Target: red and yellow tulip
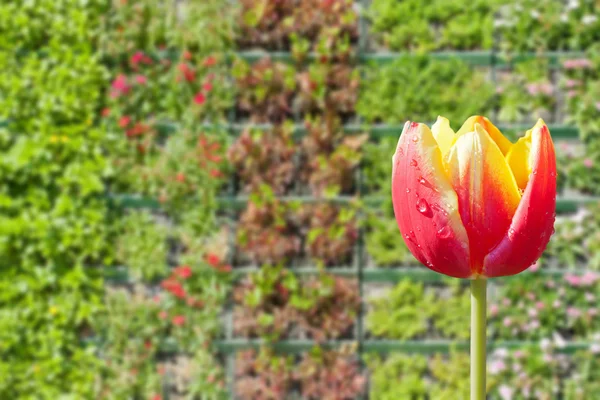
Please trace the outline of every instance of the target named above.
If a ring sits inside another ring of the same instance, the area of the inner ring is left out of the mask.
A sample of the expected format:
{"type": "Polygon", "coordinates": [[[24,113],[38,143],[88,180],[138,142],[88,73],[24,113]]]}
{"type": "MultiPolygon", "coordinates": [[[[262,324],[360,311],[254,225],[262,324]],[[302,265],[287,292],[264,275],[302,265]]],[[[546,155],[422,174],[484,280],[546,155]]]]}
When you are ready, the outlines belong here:
{"type": "Polygon", "coordinates": [[[431,129],[423,123],[406,122],[393,159],[392,194],[394,209],[399,228],[408,247],[416,258],[430,269],[453,277],[464,278],[496,277],[516,274],[526,269],[537,260],[545,248],[553,231],[556,199],[556,164],[554,146],[548,129],[542,119],[513,145],[486,117],[474,116],[468,119],[456,133],[451,128],[447,119],[440,116],[431,129]]]}

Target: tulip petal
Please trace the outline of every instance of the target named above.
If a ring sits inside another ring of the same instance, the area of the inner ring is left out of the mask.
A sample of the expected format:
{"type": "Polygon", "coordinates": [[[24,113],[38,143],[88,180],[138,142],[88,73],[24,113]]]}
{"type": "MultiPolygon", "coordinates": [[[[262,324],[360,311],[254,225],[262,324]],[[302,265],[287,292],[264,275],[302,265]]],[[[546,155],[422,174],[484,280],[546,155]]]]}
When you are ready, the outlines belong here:
{"type": "Polygon", "coordinates": [[[530,162],[531,137],[532,131],[545,125],[542,119],[539,119],[535,126],[532,129],[527,131],[524,137],[520,138],[510,149],[506,155],[507,160],[519,187],[523,191],[526,187],[532,170],[532,166],[530,162]]]}
{"type": "Polygon", "coordinates": [[[457,138],[462,135],[471,132],[475,131],[475,124],[480,124],[490,136],[497,145],[501,151],[505,156],[512,146],[512,144],[488,118],[481,116],[471,116],[464,122],[462,126],[456,134],[457,138]]]}
{"type": "Polygon", "coordinates": [[[527,185],[531,171],[531,169],[528,160],[528,156],[530,152],[531,142],[531,137],[526,136],[519,139],[512,147],[509,151],[506,156],[507,161],[512,171],[518,186],[523,191],[527,185]]]}
{"type": "Polygon", "coordinates": [[[519,190],[511,171],[500,149],[487,132],[480,124],[476,122],[473,132],[464,133],[458,139],[448,155],[447,165],[449,179],[458,196],[458,202],[460,215],[469,237],[471,262],[471,269],[477,274],[481,274],[484,258],[493,247],[497,245],[507,231],[520,200],[519,190]]]}
{"type": "Polygon", "coordinates": [[[408,247],[418,260],[432,270],[454,277],[465,278],[472,275],[469,265],[469,249],[467,233],[461,221],[458,211],[458,200],[445,172],[440,149],[429,128],[423,124],[406,122],[393,159],[392,184],[392,197],[394,209],[399,228],[408,247]]]}
{"type": "Polygon", "coordinates": [[[449,119],[439,116],[438,116],[437,121],[432,125],[431,130],[433,135],[439,146],[442,156],[444,160],[446,155],[452,146],[455,140],[455,133],[450,126],[449,119]]]}
{"type": "Polygon", "coordinates": [[[538,122],[531,134],[531,151],[529,155],[529,162],[532,166],[532,173],[518,208],[514,216],[509,229],[501,241],[486,257],[484,263],[484,274],[489,277],[513,275],[523,271],[531,265],[539,258],[546,246],[553,232],[556,202],[556,163],[554,146],[548,128],[543,122],[538,122]]]}

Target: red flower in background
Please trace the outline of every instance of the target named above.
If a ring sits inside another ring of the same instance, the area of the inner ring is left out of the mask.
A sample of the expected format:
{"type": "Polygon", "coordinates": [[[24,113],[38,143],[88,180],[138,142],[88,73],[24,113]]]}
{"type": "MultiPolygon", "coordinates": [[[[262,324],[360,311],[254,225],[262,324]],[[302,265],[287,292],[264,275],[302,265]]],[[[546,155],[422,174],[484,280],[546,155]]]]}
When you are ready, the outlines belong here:
{"type": "Polygon", "coordinates": [[[138,51],[132,55],[130,59],[130,64],[135,68],[141,63],[146,64],[148,65],[152,63],[152,62],[151,58],[146,55],[142,52],[138,51]]]}
{"type": "Polygon", "coordinates": [[[170,278],[165,280],[161,283],[161,287],[172,294],[176,297],[181,299],[185,298],[187,294],[185,290],[180,283],[173,279],[170,278]]]}
{"type": "Polygon", "coordinates": [[[221,261],[219,257],[216,254],[212,253],[208,253],[205,258],[207,263],[213,267],[217,267],[220,265],[221,261]]]}
{"type": "Polygon", "coordinates": [[[203,90],[207,92],[210,92],[211,91],[213,87],[211,83],[209,82],[207,82],[203,84],[203,90]]]}
{"type": "Polygon", "coordinates": [[[110,114],[110,108],[107,107],[102,110],[102,116],[104,117],[108,117],[110,114]]]}
{"type": "Polygon", "coordinates": [[[119,125],[121,128],[125,128],[130,125],[131,120],[132,119],[128,116],[122,116],[119,120],[119,125]]]}
{"type": "Polygon", "coordinates": [[[181,63],[178,67],[179,71],[183,74],[183,78],[187,81],[189,82],[193,82],[194,81],[196,76],[194,71],[189,65],[185,63],[181,63]]]}
{"type": "Polygon", "coordinates": [[[176,315],[178,316],[173,317],[172,321],[173,325],[177,326],[181,326],[185,324],[186,320],[185,316],[181,315],[176,315]]]}
{"type": "Polygon", "coordinates": [[[133,128],[129,129],[126,131],[126,135],[129,137],[139,136],[145,133],[150,129],[147,125],[140,123],[136,123],[133,128]]]}
{"type": "Polygon", "coordinates": [[[132,86],[128,85],[126,76],[122,74],[119,74],[112,83],[111,86],[111,97],[119,97],[120,95],[124,95],[128,93],[130,91],[131,87],[132,86]]]}
{"type": "Polygon", "coordinates": [[[206,57],[202,64],[203,66],[208,67],[214,66],[217,62],[216,57],[212,56],[207,56],[209,57],[206,57]]]}
{"type": "Polygon", "coordinates": [[[180,172],[181,173],[177,173],[175,179],[177,182],[184,183],[185,181],[185,176],[184,174],[180,172]]]}
{"type": "Polygon", "coordinates": [[[184,265],[178,267],[174,269],[173,274],[180,277],[180,278],[185,279],[189,278],[192,274],[192,271],[190,266],[184,265]]]}
{"type": "Polygon", "coordinates": [[[200,105],[204,104],[206,99],[205,100],[205,95],[202,93],[200,92],[196,94],[194,98],[194,102],[199,105],[200,105]]]}
{"type": "Polygon", "coordinates": [[[210,175],[215,178],[219,178],[223,176],[223,175],[220,170],[214,169],[210,171],[210,175]]]}

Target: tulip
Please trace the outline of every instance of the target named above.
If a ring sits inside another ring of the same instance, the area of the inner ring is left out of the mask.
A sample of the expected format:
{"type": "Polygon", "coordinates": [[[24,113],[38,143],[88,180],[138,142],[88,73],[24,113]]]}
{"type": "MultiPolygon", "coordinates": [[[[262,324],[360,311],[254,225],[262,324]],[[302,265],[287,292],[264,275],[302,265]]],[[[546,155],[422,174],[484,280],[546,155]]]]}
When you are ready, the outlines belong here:
{"type": "Polygon", "coordinates": [[[393,159],[392,194],[394,210],[400,231],[409,249],[418,260],[432,270],[452,277],[472,279],[513,275],[523,271],[537,260],[545,248],[553,231],[556,197],[556,165],[554,148],[548,128],[541,120],[513,145],[486,117],[474,116],[468,119],[456,134],[451,128],[447,119],[440,116],[431,129],[423,123],[406,122],[393,159]]]}
{"type": "Polygon", "coordinates": [[[513,145],[486,117],[474,116],[468,119],[455,134],[446,118],[440,117],[430,129],[424,123],[406,122],[393,159],[392,182],[392,199],[398,226],[409,249],[418,260],[432,270],[452,277],[471,278],[471,400],[485,400],[486,394],[486,278],[518,274],[530,266],[539,258],[553,232],[556,197],[556,164],[554,148],[548,128],[541,120],[513,145]]]}

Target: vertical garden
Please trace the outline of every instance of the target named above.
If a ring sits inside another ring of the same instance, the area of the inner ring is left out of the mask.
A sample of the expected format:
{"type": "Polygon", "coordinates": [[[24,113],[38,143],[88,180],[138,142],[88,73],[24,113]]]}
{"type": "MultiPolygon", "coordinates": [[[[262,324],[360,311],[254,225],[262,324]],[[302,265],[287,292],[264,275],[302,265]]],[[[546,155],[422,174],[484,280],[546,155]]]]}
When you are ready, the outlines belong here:
{"type": "Polygon", "coordinates": [[[488,399],[600,399],[600,257],[600,46],[599,3],[592,0],[447,1],[387,0],[5,0],[0,8],[0,399],[464,399],[469,393],[469,293],[464,281],[445,279],[419,265],[405,246],[393,216],[390,194],[391,158],[405,120],[431,123],[442,114],[457,128],[471,114],[487,115],[515,140],[544,117],[558,148],[559,186],[555,232],[540,262],[519,276],[494,280],[489,291],[488,399]]]}

